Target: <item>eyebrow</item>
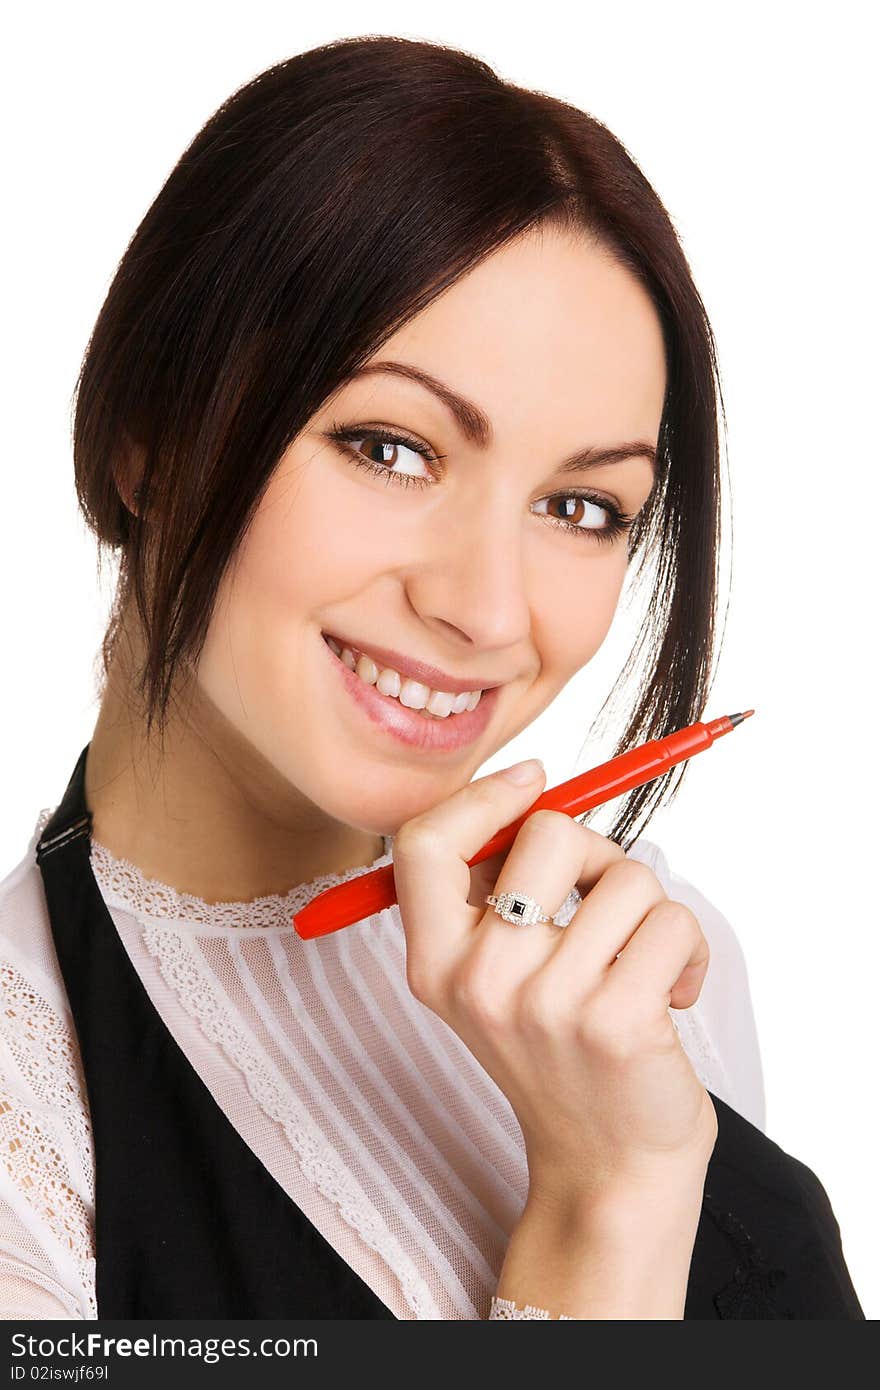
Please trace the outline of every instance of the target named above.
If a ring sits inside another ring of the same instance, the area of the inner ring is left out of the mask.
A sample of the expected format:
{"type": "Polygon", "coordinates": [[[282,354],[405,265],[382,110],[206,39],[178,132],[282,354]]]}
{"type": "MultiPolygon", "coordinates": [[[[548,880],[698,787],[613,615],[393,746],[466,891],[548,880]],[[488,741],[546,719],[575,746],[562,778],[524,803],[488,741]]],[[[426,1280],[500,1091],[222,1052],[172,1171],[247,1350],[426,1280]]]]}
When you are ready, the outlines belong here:
{"type": "MultiPolygon", "coordinates": [[[[475,404],[454,391],[446,384],[414,365],[395,361],[385,360],[365,365],[353,373],[349,380],[354,380],[361,376],[379,373],[395,374],[411,380],[431,391],[450,411],[466,439],[480,448],[486,448],[492,440],[493,434],[491,423],[487,415],[475,404]]],[[[632,457],[645,457],[656,470],[656,448],[648,442],[637,440],[610,446],[590,446],[578,451],[560,464],[558,472],[584,471],[625,460],[632,457]]]]}

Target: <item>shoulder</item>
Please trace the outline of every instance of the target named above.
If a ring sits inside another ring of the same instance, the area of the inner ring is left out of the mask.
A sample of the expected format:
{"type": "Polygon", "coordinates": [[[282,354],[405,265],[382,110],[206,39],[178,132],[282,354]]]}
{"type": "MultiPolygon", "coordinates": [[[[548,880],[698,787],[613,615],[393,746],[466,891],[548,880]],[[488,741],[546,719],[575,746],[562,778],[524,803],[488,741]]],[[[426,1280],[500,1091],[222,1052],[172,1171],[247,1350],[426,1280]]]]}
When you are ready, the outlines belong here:
{"type": "Polygon", "coordinates": [[[718,1120],[718,1139],[707,1171],[702,1212],[693,1257],[686,1316],[736,1318],[860,1319],[864,1317],[844,1259],[839,1227],[826,1191],[811,1168],[787,1152],[714,1094],[712,1098],[718,1120]]]}
{"type": "Polygon", "coordinates": [[[0,1056],[0,1070],[8,1077],[14,1066],[21,1076],[35,1076],[45,1058],[55,1071],[62,1065],[71,1072],[78,1071],[79,1059],[74,1023],[63,976],[57,956],[41,871],[36,860],[36,844],[52,812],[42,810],[23,857],[0,882],[0,965],[4,1006],[0,1013],[0,1043],[5,1047],[0,1056]]]}
{"type": "Polygon", "coordinates": [[[0,881],[0,955],[8,967],[21,969],[49,992],[55,1004],[66,1007],[66,1000],[55,953],[41,873],[36,858],[36,844],[52,810],[42,810],[39,815],[28,844],[17,864],[0,881]]]}
{"type": "Polygon", "coordinates": [[[16,1091],[22,1101],[33,1101],[47,1115],[56,1109],[69,1119],[69,1102],[85,1091],[74,1022],[55,946],[40,869],[35,859],[35,846],[43,827],[39,822],[23,858],[0,882],[0,971],[4,1006],[0,1013],[0,1083],[16,1091]]]}
{"type": "Polygon", "coordinates": [[[93,1293],[94,1243],[94,1157],[86,1088],[73,1020],[54,945],[40,870],[35,858],[36,842],[50,813],[42,812],[23,857],[0,882],[0,989],[4,1005],[0,1011],[0,1135],[6,1160],[0,1167],[0,1218],[6,1238],[0,1249],[0,1313],[8,1306],[19,1317],[95,1316],[93,1293]]]}

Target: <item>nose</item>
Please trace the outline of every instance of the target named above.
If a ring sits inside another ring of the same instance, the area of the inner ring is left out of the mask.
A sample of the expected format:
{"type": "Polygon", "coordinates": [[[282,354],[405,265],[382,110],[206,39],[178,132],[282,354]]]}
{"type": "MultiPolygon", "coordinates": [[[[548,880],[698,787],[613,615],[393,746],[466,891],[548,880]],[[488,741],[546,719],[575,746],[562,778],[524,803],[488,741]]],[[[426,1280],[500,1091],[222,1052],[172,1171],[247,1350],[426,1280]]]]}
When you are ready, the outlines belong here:
{"type": "Polygon", "coordinates": [[[466,522],[447,527],[423,553],[422,562],[411,568],[406,581],[407,595],[421,622],[437,631],[448,642],[485,651],[521,646],[530,637],[531,617],[520,517],[499,524],[497,510],[491,526],[483,517],[477,526],[466,522]]]}

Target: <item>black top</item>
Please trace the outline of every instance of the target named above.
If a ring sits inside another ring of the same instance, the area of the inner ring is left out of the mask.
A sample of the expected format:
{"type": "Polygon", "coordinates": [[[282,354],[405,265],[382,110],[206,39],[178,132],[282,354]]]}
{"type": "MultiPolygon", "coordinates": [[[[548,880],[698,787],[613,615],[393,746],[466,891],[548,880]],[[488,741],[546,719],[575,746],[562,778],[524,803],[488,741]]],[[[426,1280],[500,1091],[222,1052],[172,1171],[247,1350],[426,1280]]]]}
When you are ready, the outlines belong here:
{"type": "MultiPolygon", "coordinates": [[[[99,1318],[394,1318],[392,1311],[345,1261],[269,1173],[224,1114],[158,1015],[125,951],[90,866],[91,816],[85,799],[86,744],[63,796],[36,846],[58,959],[73,1015],[84,1069],[95,1151],[96,1296],[99,1318]]],[[[685,1318],[864,1318],[843,1258],[838,1227],[825,1192],[815,1175],[714,1095],[720,1131],[709,1167],[688,1285],[685,1318]]]]}

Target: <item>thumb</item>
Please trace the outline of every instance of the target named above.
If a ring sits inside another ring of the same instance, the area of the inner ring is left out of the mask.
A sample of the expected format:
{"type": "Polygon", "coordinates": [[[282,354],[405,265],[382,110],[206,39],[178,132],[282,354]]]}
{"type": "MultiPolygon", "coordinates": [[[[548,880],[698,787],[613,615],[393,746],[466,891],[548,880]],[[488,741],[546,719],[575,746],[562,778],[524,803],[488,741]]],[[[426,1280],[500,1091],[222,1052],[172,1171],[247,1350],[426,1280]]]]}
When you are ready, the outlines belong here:
{"type": "Polygon", "coordinates": [[[393,860],[395,887],[403,923],[419,924],[417,930],[450,929],[449,924],[460,917],[470,890],[470,862],[485,848],[480,860],[495,852],[492,842],[497,833],[524,816],[543,788],[547,773],[539,759],[531,759],[476,779],[403,825],[394,839],[393,860]]]}
{"type": "Polygon", "coordinates": [[[517,763],[490,775],[501,777],[514,784],[520,786],[533,784],[540,777],[547,776],[542,760],[538,758],[532,758],[517,763]]]}

